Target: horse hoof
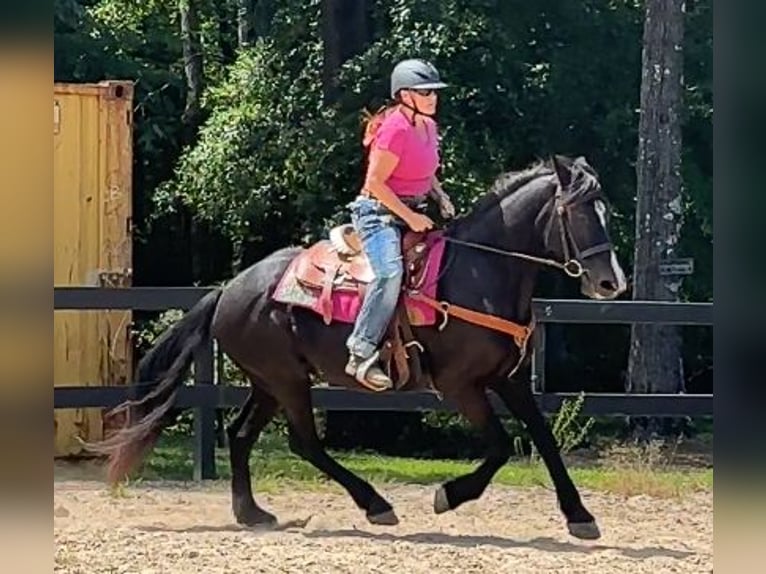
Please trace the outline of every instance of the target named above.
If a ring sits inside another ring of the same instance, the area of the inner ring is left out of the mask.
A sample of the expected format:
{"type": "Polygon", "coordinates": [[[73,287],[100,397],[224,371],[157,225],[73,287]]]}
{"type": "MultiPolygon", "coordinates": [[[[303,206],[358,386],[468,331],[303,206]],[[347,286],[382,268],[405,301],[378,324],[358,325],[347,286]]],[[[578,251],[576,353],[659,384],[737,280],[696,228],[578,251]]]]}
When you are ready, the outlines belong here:
{"type": "Polygon", "coordinates": [[[243,526],[252,527],[270,527],[277,524],[277,518],[272,514],[260,509],[256,509],[236,515],[237,523],[243,526]]]}
{"type": "Polygon", "coordinates": [[[590,522],[572,523],[568,523],[568,530],[571,535],[577,538],[585,540],[595,540],[601,537],[600,531],[595,521],[590,522]]]}
{"type": "Polygon", "coordinates": [[[368,515],[368,519],[370,523],[378,525],[393,526],[398,524],[399,520],[394,511],[392,510],[388,510],[381,513],[374,515],[368,515]]]}
{"type": "Polygon", "coordinates": [[[434,498],[434,510],[436,514],[440,514],[452,510],[448,500],[445,488],[442,486],[436,490],[434,498]]]}

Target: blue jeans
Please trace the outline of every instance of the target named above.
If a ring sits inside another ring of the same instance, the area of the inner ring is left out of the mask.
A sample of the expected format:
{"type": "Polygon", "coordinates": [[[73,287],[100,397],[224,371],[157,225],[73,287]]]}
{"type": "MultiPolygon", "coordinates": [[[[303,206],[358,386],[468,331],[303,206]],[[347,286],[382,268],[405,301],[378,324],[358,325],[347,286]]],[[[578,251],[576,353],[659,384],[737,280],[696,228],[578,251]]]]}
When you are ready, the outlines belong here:
{"type": "Polygon", "coordinates": [[[368,285],[362,305],[353,330],[347,342],[348,351],[366,358],[372,355],[379,347],[394,312],[400,293],[403,275],[403,264],[401,248],[401,235],[399,218],[377,200],[360,196],[350,204],[352,222],[361,241],[363,249],[370,262],[375,277],[368,285]]]}

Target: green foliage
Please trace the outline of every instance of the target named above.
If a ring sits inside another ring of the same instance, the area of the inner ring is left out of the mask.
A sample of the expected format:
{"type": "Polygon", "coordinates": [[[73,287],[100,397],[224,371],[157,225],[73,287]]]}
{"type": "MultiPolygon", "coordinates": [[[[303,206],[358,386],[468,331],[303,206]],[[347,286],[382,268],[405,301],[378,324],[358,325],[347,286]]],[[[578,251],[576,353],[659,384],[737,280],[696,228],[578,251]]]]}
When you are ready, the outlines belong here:
{"type": "Polygon", "coordinates": [[[695,280],[684,281],[683,292],[686,299],[691,301],[712,300],[713,252],[712,246],[713,232],[713,196],[712,189],[713,149],[712,118],[713,112],[712,87],[712,3],[707,1],[695,2],[688,12],[685,32],[684,65],[686,89],[685,97],[683,137],[684,143],[683,163],[684,209],[684,223],[681,234],[680,251],[695,259],[695,280]]]}
{"type": "MultiPolygon", "coordinates": [[[[634,464],[627,467],[621,464],[598,466],[573,467],[569,470],[573,480],[581,487],[630,496],[641,494],[667,498],[673,498],[690,493],[709,491],[713,486],[713,471],[708,468],[685,469],[667,465],[656,458],[642,457],[640,467],[634,464]]],[[[340,464],[375,484],[439,484],[476,470],[477,461],[468,459],[448,460],[380,456],[368,453],[329,451],[340,464]]],[[[250,467],[258,492],[274,492],[324,488],[341,489],[311,464],[290,453],[285,435],[267,431],[262,434],[250,460],[250,467]]],[[[148,480],[190,480],[193,474],[192,447],[188,440],[181,437],[162,437],[141,468],[112,495],[116,497],[128,495],[131,485],[148,480]]],[[[495,484],[519,487],[526,487],[544,485],[549,488],[551,483],[547,470],[541,466],[512,462],[500,468],[493,480],[495,484]]],[[[229,480],[231,475],[228,452],[220,448],[216,453],[216,464],[221,480],[229,480]]]]}
{"type": "Polygon", "coordinates": [[[333,194],[334,178],[322,165],[330,159],[338,166],[337,149],[346,142],[338,137],[336,112],[321,108],[321,84],[310,80],[321,72],[316,52],[294,73],[289,68],[290,62],[282,59],[272,42],[263,39],[251,50],[243,52],[232,68],[226,82],[208,93],[208,99],[213,105],[210,120],[201,130],[199,143],[183,155],[178,165],[178,177],[156,193],[155,200],[160,208],[172,209],[176,200],[193,207],[200,217],[218,225],[235,241],[264,241],[269,238],[282,245],[297,236],[310,235],[331,211],[336,199],[333,194]],[[279,234],[280,222],[294,233],[293,237],[279,234]]]}
{"type": "Polygon", "coordinates": [[[572,401],[568,400],[563,401],[560,409],[554,418],[552,426],[552,431],[557,444],[562,453],[568,453],[574,448],[580,445],[586,438],[590,430],[594,423],[594,419],[589,417],[582,425],[579,420],[581,410],[584,403],[584,393],[580,393],[577,399],[572,401]]]}
{"type": "Polygon", "coordinates": [[[115,0],[88,2],[72,0],[55,0],[56,16],[54,20],[55,66],[54,79],[58,82],[96,82],[107,79],[131,80],[135,82],[134,107],[134,211],[136,222],[141,223],[144,213],[144,192],[151,189],[171,174],[171,170],[160,168],[171,164],[177,154],[180,131],[180,116],[183,109],[183,82],[180,45],[173,20],[175,4],[162,2],[122,2],[115,0]]]}
{"type": "MultiPolygon", "coordinates": [[[[319,17],[319,3],[291,2],[274,15],[272,37],[259,39],[252,48],[240,52],[236,61],[228,68],[225,80],[207,91],[204,101],[210,116],[195,147],[185,151],[178,163],[176,177],[161,187],[154,197],[159,213],[171,212],[180,205],[192,208],[199,217],[214,224],[236,243],[258,243],[264,252],[294,241],[304,241],[316,236],[336,209],[343,194],[338,181],[350,181],[359,170],[358,137],[351,124],[358,126],[358,117],[342,116],[338,111],[322,106],[322,47],[317,24],[319,17]]],[[[355,192],[349,183],[345,195],[350,198],[355,192]]]]}
{"type": "MultiPolygon", "coordinates": [[[[91,81],[113,76],[137,80],[138,205],[162,218],[184,205],[235,241],[258,245],[259,255],[286,243],[310,240],[343,215],[343,204],[357,191],[362,175],[359,116],[363,108],[375,108],[387,100],[389,70],[397,59],[417,54],[434,60],[450,85],[439,107],[443,157],[442,179],[459,206],[466,208],[497,174],[553,152],[584,154],[594,163],[614,204],[613,230],[621,257],[629,264],[632,257],[635,148],[643,8],[638,1],[547,0],[540,2],[477,0],[372,0],[372,40],[365,51],[345,63],[339,77],[341,99],[334,108],[322,105],[321,1],[259,2],[260,43],[232,57],[236,36],[236,1],[198,1],[207,89],[204,104],[209,119],[197,146],[185,151],[178,147],[184,87],[177,5],[156,0],[137,2],[57,0],[54,4],[57,80],[91,81]]],[[[700,261],[700,277],[684,286],[688,298],[709,298],[713,274],[708,272],[712,227],[711,171],[712,133],[712,5],[704,0],[689,6],[685,50],[687,92],[684,134],[685,225],[681,249],[700,261]]]]}
{"type": "Polygon", "coordinates": [[[605,188],[612,190],[623,216],[617,219],[619,245],[627,254],[632,228],[632,197],[623,191],[632,188],[632,155],[638,75],[629,71],[640,62],[640,46],[630,40],[640,33],[641,13],[634,5],[619,3],[606,9],[572,1],[541,6],[520,2],[398,0],[392,3],[376,2],[374,19],[379,35],[364,53],[346,62],[340,74],[341,98],[336,107],[322,107],[321,89],[322,39],[316,24],[320,16],[319,4],[288,2],[274,17],[271,33],[250,51],[242,53],[221,85],[211,88],[205,100],[211,116],[197,147],[183,154],[174,177],[156,197],[161,211],[171,212],[178,198],[201,217],[217,225],[236,242],[270,242],[263,252],[285,243],[310,240],[341,215],[343,203],[355,193],[361,178],[360,113],[363,108],[376,108],[388,99],[388,73],[397,59],[417,54],[435,61],[452,87],[445,94],[440,113],[443,157],[442,179],[459,206],[467,207],[500,172],[555,152],[584,153],[604,172],[605,188]],[[600,58],[590,58],[595,49],[619,39],[620,44],[600,58]],[[603,76],[613,77],[611,90],[603,90],[603,76]]]}
{"type": "MultiPolygon", "coordinates": [[[[443,164],[440,176],[459,209],[466,210],[498,174],[555,152],[586,156],[596,168],[612,204],[612,234],[627,272],[631,272],[634,228],[636,132],[638,120],[643,3],[638,0],[370,0],[370,41],[363,51],[345,62],[338,76],[339,98],[331,107],[323,101],[322,1],[316,0],[259,0],[257,23],[259,39],[250,49],[236,49],[236,0],[198,0],[205,75],[204,120],[197,142],[186,150],[180,147],[181,117],[186,97],[177,3],[154,0],[54,0],[55,69],[56,81],[96,81],[108,78],[136,80],[134,210],[141,240],[151,239],[151,250],[137,250],[136,283],[157,284],[156,276],[141,270],[154,265],[172,277],[183,276],[166,258],[162,242],[183,263],[204,238],[187,241],[199,228],[222,234],[237,249],[207,247],[198,258],[236,260],[217,269],[234,269],[283,245],[311,241],[346,215],[345,204],[356,194],[363,177],[360,112],[387,103],[389,71],[397,59],[417,55],[433,60],[450,86],[440,97],[439,120],[443,164]],[[190,213],[201,225],[189,230],[190,213]]],[[[684,226],[678,255],[695,257],[696,274],[682,285],[682,297],[698,301],[712,298],[712,1],[698,0],[687,5],[684,78],[686,87],[683,133],[684,226]]],[[[612,389],[619,387],[619,370],[624,363],[627,331],[567,325],[566,342],[572,359],[559,362],[568,380],[611,381],[612,389]]],[[[685,331],[685,356],[689,372],[705,371],[710,363],[711,334],[685,331]]]]}
{"type": "Polygon", "coordinates": [[[132,338],[139,350],[148,349],[155,344],[156,340],[161,336],[163,332],[170,328],[183,317],[183,310],[172,309],[161,313],[155,320],[147,321],[139,328],[134,330],[132,334],[132,338]]]}
{"type": "MultiPolygon", "coordinates": [[[[585,442],[591,429],[595,423],[595,419],[589,417],[582,423],[581,418],[581,410],[584,403],[584,393],[580,393],[575,400],[565,399],[562,403],[561,407],[550,422],[553,436],[562,455],[568,453],[585,442]]],[[[534,444],[530,442],[530,448],[529,463],[538,465],[541,461],[540,456],[534,444]]],[[[518,455],[523,455],[523,439],[519,436],[514,438],[514,447],[518,455]]]]}

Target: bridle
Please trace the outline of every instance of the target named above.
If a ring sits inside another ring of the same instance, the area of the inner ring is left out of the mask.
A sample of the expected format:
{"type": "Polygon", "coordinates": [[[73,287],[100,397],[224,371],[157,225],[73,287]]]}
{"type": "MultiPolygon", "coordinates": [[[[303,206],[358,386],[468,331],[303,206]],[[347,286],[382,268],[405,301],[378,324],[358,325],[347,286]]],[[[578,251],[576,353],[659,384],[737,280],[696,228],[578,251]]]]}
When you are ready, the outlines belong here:
{"type": "MultiPolygon", "coordinates": [[[[504,250],[473,242],[457,239],[441,233],[442,240],[508,256],[515,257],[561,269],[572,278],[581,277],[586,271],[581,262],[594,255],[612,249],[612,244],[606,241],[581,250],[571,231],[571,224],[568,211],[575,206],[595,198],[601,198],[600,189],[596,186],[582,194],[576,193],[565,197],[561,185],[557,182],[556,192],[552,198],[551,214],[545,226],[544,238],[548,239],[553,230],[554,222],[558,222],[559,231],[565,262],[561,262],[516,251],[504,250]],[[573,250],[574,257],[570,256],[573,250]]],[[[534,316],[528,325],[520,324],[501,317],[453,304],[447,301],[435,299],[420,292],[418,289],[408,291],[409,296],[428,305],[443,315],[443,319],[437,330],[442,331],[446,326],[450,315],[471,323],[502,332],[513,337],[515,343],[521,351],[517,365],[509,372],[509,377],[515,372],[525,354],[529,338],[534,329],[535,322],[534,316]]],[[[440,276],[446,272],[447,263],[442,270],[440,276]]]]}
{"type": "Polygon", "coordinates": [[[602,195],[598,187],[581,195],[574,195],[569,201],[563,197],[562,187],[558,185],[554,200],[553,213],[546,226],[545,237],[550,237],[554,219],[558,221],[559,234],[565,261],[563,265],[565,272],[572,277],[579,277],[585,272],[581,262],[592,256],[612,249],[613,247],[610,241],[602,242],[584,249],[580,248],[571,230],[571,223],[569,217],[569,210],[578,205],[596,199],[602,199],[602,195]],[[570,245],[574,250],[574,258],[570,252],[570,245]],[[570,264],[574,269],[574,273],[569,270],[570,264]]]}
{"type": "Polygon", "coordinates": [[[613,249],[612,242],[606,241],[581,250],[571,231],[571,223],[569,219],[569,210],[573,207],[591,200],[602,198],[600,190],[597,186],[592,191],[579,195],[574,195],[569,198],[565,198],[560,183],[557,183],[556,194],[552,197],[554,204],[544,232],[544,237],[549,238],[552,231],[554,222],[558,222],[559,235],[564,255],[564,263],[548,258],[539,257],[524,253],[500,249],[481,244],[444,236],[446,241],[508,256],[515,257],[561,269],[570,277],[579,278],[584,274],[585,270],[581,262],[591,256],[613,249]],[[570,247],[574,252],[574,257],[571,256],[570,247]]]}
{"type": "MultiPolygon", "coordinates": [[[[544,238],[548,239],[553,230],[554,221],[557,221],[565,260],[563,263],[552,259],[539,257],[515,251],[504,250],[477,243],[457,239],[441,233],[441,237],[446,241],[500,254],[552,266],[561,269],[572,278],[581,277],[586,271],[581,262],[591,256],[612,249],[612,244],[607,241],[581,250],[571,231],[569,211],[572,207],[593,199],[602,197],[598,186],[583,193],[575,193],[565,197],[559,181],[552,200],[551,213],[545,227],[544,238]],[[574,257],[570,256],[573,250],[574,257]]],[[[426,304],[442,314],[443,319],[437,330],[442,331],[446,326],[450,316],[454,316],[468,322],[504,333],[513,337],[515,343],[521,351],[516,366],[508,373],[509,378],[516,372],[526,352],[528,341],[535,325],[534,315],[528,324],[520,324],[508,319],[454,304],[444,300],[437,300],[420,292],[419,289],[408,291],[410,297],[426,304]]],[[[446,272],[447,263],[442,270],[440,276],[446,272]]]]}

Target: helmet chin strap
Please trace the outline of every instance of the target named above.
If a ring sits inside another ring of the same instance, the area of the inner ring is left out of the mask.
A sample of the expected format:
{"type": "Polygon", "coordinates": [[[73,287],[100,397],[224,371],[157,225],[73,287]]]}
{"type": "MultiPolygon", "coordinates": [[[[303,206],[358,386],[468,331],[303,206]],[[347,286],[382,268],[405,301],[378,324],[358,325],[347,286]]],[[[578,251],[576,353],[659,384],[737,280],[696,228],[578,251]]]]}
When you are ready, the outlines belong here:
{"type": "Polygon", "coordinates": [[[412,122],[414,126],[415,120],[415,115],[422,115],[430,118],[434,117],[434,114],[429,114],[422,111],[415,105],[411,105],[403,101],[400,96],[399,103],[403,106],[413,111],[414,113],[412,122]]]}

